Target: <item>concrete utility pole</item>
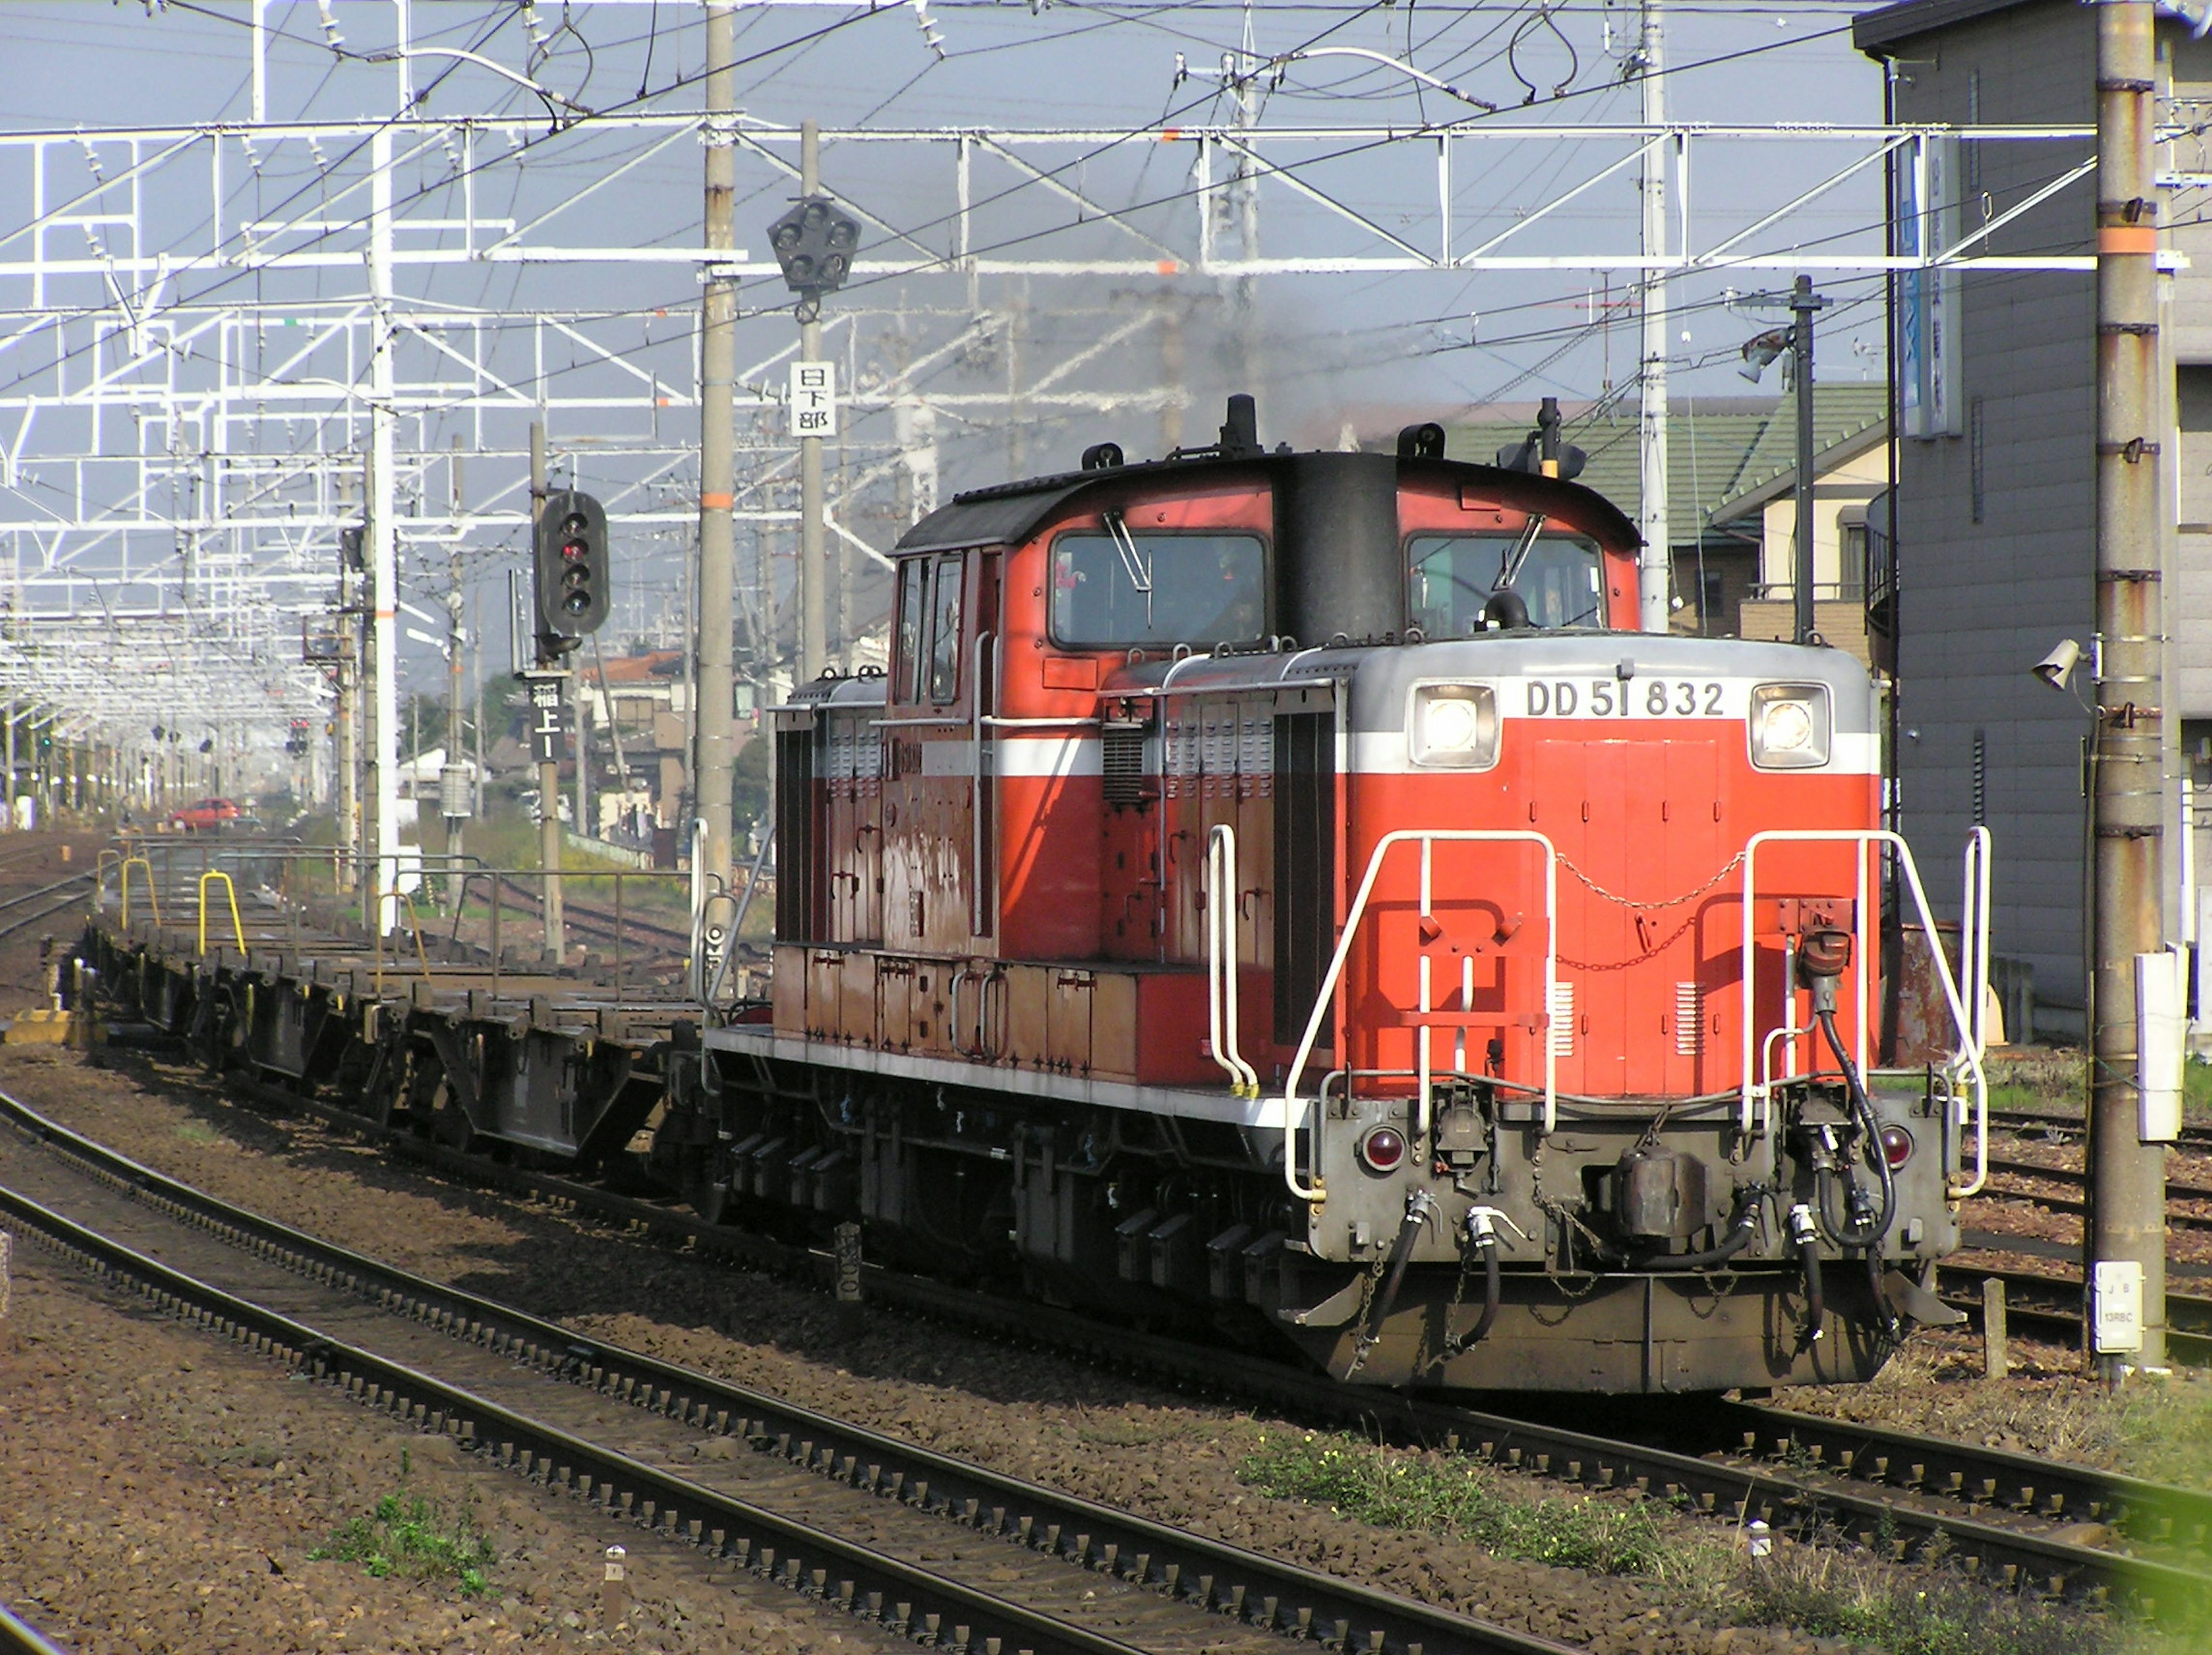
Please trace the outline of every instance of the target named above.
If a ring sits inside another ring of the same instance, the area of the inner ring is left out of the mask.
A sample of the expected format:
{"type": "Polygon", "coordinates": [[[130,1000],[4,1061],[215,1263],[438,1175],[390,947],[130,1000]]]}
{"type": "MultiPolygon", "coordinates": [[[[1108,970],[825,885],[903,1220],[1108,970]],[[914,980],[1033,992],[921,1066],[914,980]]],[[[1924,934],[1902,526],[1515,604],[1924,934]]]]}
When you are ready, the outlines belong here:
{"type": "Polygon", "coordinates": [[[2088,1275],[2093,1287],[2092,1348],[2112,1375],[2129,1364],[2159,1369],[2166,1366],[2164,1146],[2143,1141],[2136,958],[2161,950],[2161,861],[2165,818],[2162,757],[2166,684],[2161,616],[2161,491],[2157,380],[2160,353],[2155,269],[2157,189],[2152,173],[2155,72],[2153,6],[2146,0],[2110,0],[2098,6],[2097,626],[2102,647],[2093,756],[2094,831],[2092,927],[2088,1275]],[[2132,1287],[2140,1293],[2140,1351],[2124,1352],[2124,1340],[2098,1339],[2132,1287]]]}
{"type": "MultiPolygon", "coordinates": [[[[345,847],[348,861],[355,861],[362,843],[361,794],[358,772],[359,745],[357,738],[357,679],[359,620],[354,574],[343,551],[340,557],[340,606],[334,715],[339,787],[337,842],[345,847]]],[[[351,883],[357,888],[360,883],[356,866],[351,883]]]]}
{"type": "MultiPolygon", "coordinates": [[[[733,675],[732,657],[735,335],[738,303],[735,276],[727,263],[705,270],[701,365],[701,485],[698,553],[692,586],[696,605],[693,770],[696,812],[706,826],[703,873],[726,884],[731,873],[733,675]]],[[[733,152],[735,22],[732,6],[713,0],[707,5],[705,245],[711,252],[735,253],[733,152]]]]}
{"type": "MultiPolygon", "coordinates": [[[[1260,258],[1258,169],[1249,150],[1257,119],[1255,80],[1262,64],[1256,50],[1254,0],[1244,0],[1239,48],[1233,75],[1228,76],[1235,93],[1235,119],[1241,145],[1233,177],[1233,196],[1237,218],[1240,255],[1248,264],[1260,258]]],[[[1240,378],[1236,390],[1261,392],[1262,368],[1256,298],[1256,279],[1249,275],[1238,278],[1234,305],[1237,326],[1240,378]]]]}
{"type": "MultiPolygon", "coordinates": [[[[548,962],[556,967],[565,959],[563,895],[559,873],[562,859],[558,756],[538,764],[538,798],[544,950],[548,962]]],[[[533,547],[536,528],[548,492],[545,430],[541,422],[532,422],[530,429],[531,494],[533,547]]],[[[558,668],[559,656],[548,651],[542,641],[536,647],[536,660],[541,669],[558,668]]],[[[538,692],[540,679],[531,685],[533,699],[538,692]]]]}
{"type": "MultiPolygon", "coordinates": [[[[811,435],[799,440],[801,501],[800,527],[800,581],[802,596],[799,685],[812,683],[828,662],[826,623],[830,575],[824,544],[823,439],[811,435]]],[[[801,196],[812,197],[819,192],[819,131],[811,119],[801,123],[801,196]]],[[[811,362],[822,361],[822,341],[817,302],[802,306],[800,360],[811,362]]]]}
{"type": "Polygon", "coordinates": [[[396,388],[394,358],[391,127],[378,126],[371,138],[369,280],[375,318],[371,368],[371,449],[367,541],[371,569],[371,665],[374,674],[369,758],[374,811],[373,882],[377,934],[388,935],[398,927],[398,808],[396,388]]]}
{"type": "Polygon", "coordinates": [[[1796,391],[1796,459],[1793,575],[1794,636],[1799,644],[1810,643],[1818,634],[1814,601],[1814,485],[1815,445],[1814,384],[1815,315],[1831,301],[1814,294],[1810,276],[1796,277],[1789,301],[1793,315],[1790,340],[1796,391]]]}
{"type": "MultiPolygon", "coordinates": [[[[1670,626],[1671,535],[1668,509],[1668,295],[1665,276],[1648,262],[1666,255],[1666,148],[1656,142],[1644,154],[1641,167],[1642,251],[1647,263],[1643,284],[1639,402],[1639,531],[1644,538],[1639,572],[1641,630],[1665,633],[1670,626]]],[[[1664,68],[1662,0],[1644,0],[1637,62],[1641,72],[1642,121],[1648,129],[1665,125],[1664,68]]]]}
{"type": "MultiPolygon", "coordinates": [[[[465,813],[460,813],[471,797],[461,783],[464,770],[461,748],[465,701],[465,649],[463,567],[459,538],[455,538],[449,557],[448,633],[447,729],[440,783],[440,800],[446,831],[446,853],[453,872],[448,880],[454,912],[459,912],[463,883],[459,872],[459,858],[464,850],[465,813]]],[[[455,436],[450,468],[451,504],[455,516],[460,515],[464,502],[461,438],[455,436]]]]}
{"type": "Polygon", "coordinates": [[[589,782],[590,751],[588,721],[589,708],[580,664],[571,681],[574,723],[574,807],[575,831],[588,836],[593,835],[595,824],[592,803],[593,792],[589,782]]]}

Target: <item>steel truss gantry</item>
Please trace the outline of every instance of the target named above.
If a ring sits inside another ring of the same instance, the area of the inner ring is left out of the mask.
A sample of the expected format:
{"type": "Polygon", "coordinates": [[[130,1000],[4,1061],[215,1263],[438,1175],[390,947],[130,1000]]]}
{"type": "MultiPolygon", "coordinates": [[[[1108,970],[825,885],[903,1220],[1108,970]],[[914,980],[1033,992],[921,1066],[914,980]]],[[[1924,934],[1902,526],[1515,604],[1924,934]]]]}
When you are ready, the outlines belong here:
{"type": "MultiPolygon", "coordinates": [[[[243,716],[315,712],[328,689],[296,656],[299,617],[330,607],[339,529],[362,520],[363,454],[380,415],[388,424],[401,591],[438,587],[457,544],[474,567],[515,550],[526,519],[526,425],[544,421],[574,481],[604,494],[618,531],[682,548],[696,526],[699,280],[709,272],[745,283],[754,359],[738,381],[759,418],[738,514],[763,531],[792,520],[775,377],[793,348],[773,261],[698,246],[696,158],[702,142],[730,146],[742,164],[738,198],[780,203],[798,171],[796,126],[654,109],[564,119],[414,113],[393,120],[220,122],[0,134],[0,605],[11,641],[106,636],[120,649],[168,648],[167,627],[211,641],[194,695],[243,716]],[[261,694],[231,700],[221,680],[252,661],[261,694]]],[[[1125,349],[1151,315],[1127,295],[1216,294],[1259,278],[1446,278],[1615,271],[1644,281],[1755,271],[2087,270],[2088,258],[1993,253],[2000,231],[2088,176],[2088,129],[1556,125],[1477,120],[1434,126],[1182,126],[1132,131],[969,127],[823,131],[828,182],[868,227],[851,289],[832,312],[849,371],[848,481],[830,520],[849,545],[880,551],[848,522],[869,490],[925,500],[916,432],[998,429],[1041,414],[1179,408],[1185,391],[1125,349]],[[1881,225],[1887,173],[1923,174],[1943,144],[2038,147],[2041,181],[1909,254],[1886,250],[1881,225]],[[1006,334],[1008,292],[1055,281],[1096,314],[1096,335],[1019,383],[971,365],[1006,334]],[[1538,204],[1515,199],[1497,160],[1533,143],[1566,158],[1567,175],[1538,204]],[[1229,252],[1230,192],[1249,182],[1270,204],[1270,255],[1229,252]],[[1668,174],[1667,246],[1640,245],[1632,180],[1654,155],[1668,174]],[[916,332],[903,367],[870,363],[893,314],[916,332]],[[1808,214],[1847,210],[1848,228],[1807,233],[1808,214]]],[[[35,652],[0,654],[0,690],[25,685],[35,652]]],[[[42,691],[99,697],[100,685],[52,678],[42,691]]]]}

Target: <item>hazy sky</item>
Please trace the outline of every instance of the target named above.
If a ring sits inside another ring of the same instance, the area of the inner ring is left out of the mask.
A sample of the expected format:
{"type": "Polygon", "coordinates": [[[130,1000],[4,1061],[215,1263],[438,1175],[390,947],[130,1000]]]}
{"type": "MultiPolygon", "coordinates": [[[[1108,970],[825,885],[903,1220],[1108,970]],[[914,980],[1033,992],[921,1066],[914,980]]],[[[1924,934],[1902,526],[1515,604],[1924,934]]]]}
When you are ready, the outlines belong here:
{"type": "MultiPolygon", "coordinates": [[[[1083,126],[1108,137],[1233,119],[1216,74],[1248,21],[1236,0],[1151,4],[936,0],[929,4],[742,6],[738,100],[750,119],[872,131],[1083,126]]],[[[1474,404],[1632,388],[1638,338],[1622,277],[1574,269],[1494,274],[1462,271],[1263,278],[1255,286],[1263,436],[1333,442],[1340,422],[1447,416],[1474,404]]],[[[1257,93],[1262,129],[1633,123],[1640,92],[1624,82],[1638,8],[1596,1],[1254,5],[1249,11],[1257,54],[1278,62],[1257,93]],[[1456,97],[1347,50],[1393,58],[1458,89],[1456,97]]],[[[433,114],[546,114],[519,73],[588,111],[697,109],[703,13],[687,0],[525,7],[485,0],[415,0],[410,75],[433,114]],[[508,74],[447,54],[471,52],[508,74]]],[[[155,5],[0,4],[10,69],[4,127],[62,131],[246,118],[250,109],[248,0],[175,0],[155,5]]],[[[1881,71],[1850,48],[1848,6],[1674,0],[1667,9],[1669,115],[1710,125],[1879,122],[1881,71]]],[[[476,205],[526,222],[625,164],[620,184],[554,217],[532,239],[678,248],[698,244],[701,171],[695,138],[663,148],[586,121],[556,137],[540,135],[520,168],[479,150],[476,205]]],[[[1081,350],[1133,304],[1186,303],[1182,377],[1193,398],[1188,441],[1202,441],[1243,371],[1230,296],[1196,277],[1027,281],[1024,368],[1032,380],[1081,350]]],[[[598,304],[621,313],[609,347],[672,380],[690,376],[684,318],[697,303],[694,270],[679,262],[629,273],[463,265],[410,277],[415,299],[511,309],[598,304]]],[[[335,47],[314,0],[270,0],[267,114],[274,120],[384,119],[398,107],[391,0],[335,0],[335,47]]],[[[1031,153],[1035,163],[1188,259],[1196,249],[1194,145],[1091,142],[1031,153]]],[[[1327,142],[1272,154],[1306,185],[1424,249],[1440,234],[1434,140],[1327,142]]],[[[1620,140],[1536,138],[1455,147],[1454,248],[1509,227],[1624,151],[1620,140]]],[[[1110,435],[1140,454],[1165,440],[1154,417],[1036,415],[1011,430],[994,417],[942,419],[939,439],[946,489],[1069,464],[1085,443],[1110,435]]],[[[1045,186],[983,156],[975,172],[975,246],[1036,259],[1151,258],[1125,231],[1099,225],[1045,186]]],[[[831,143],[823,165],[833,188],[928,248],[947,248],[953,194],[949,148],[831,143]]],[[[1865,148],[1698,142],[1693,235],[1741,228],[1865,148]]],[[[938,275],[857,283],[831,305],[864,375],[909,306],[921,345],[1013,295],[1004,284],[938,275]]],[[[1676,393],[1743,394],[1736,347],[1771,321],[1721,304],[1723,289],[1786,287],[1780,271],[1679,280],[1670,340],[1676,393]]],[[[284,286],[206,259],[205,196],[149,199],[149,231],[186,262],[163,296],[295,301],[359,289],[358,268],[284,286]]],[[[264,145],[264,169],[225,175],[230,214],[301,215],[362,164],[354,139],[318,151],[264,145]]],[[[1631,166],[1528,232],[1529,250],[1563,255],[1634,251],[1639,201],[1631,166]]],[[[1279,179],[1261,186],[1261,253],[1275,258],[1388,250],[1279,179]]],[[[1881,184],[1875,167],[1765,234],[1765,245],[1879,251],[1881,184]]],[[[1823,378],[1881,376],[1880,281],[1838,274],[1822,350],[1823,378]]],[[[772,277],[747,284],[739,362],[766,362],[793,338],[788,294],[772,277]]],[[[629,620],[680,600],[676,532],[640,547],[629,620]]],[[[740,163],[739,240],[756,249],[792,192],[787,179],[740,163]]],[[[1109,392],[1160,382],[1164,360],[1152,343],[1091,362],[1068,380],[1109,392]]],[[[434,155],[400,183],[402,211],[450,211],[462,172],[434,155]]],[[[929,389],[987,391],[1006,374],[1004,351],[933,368],[929,389]]],[[[515,448],[459,419],[422,438],[508,455],[471,470],[475,492],[515,448]]],[[[0,235],[30,216],[21,167],[0,173],[0,235]]],[[[488,581],[513,549],[481,546],[470,579],[488,581]]],[[[854,438],[883,445],[890,417],[860,422],[854,438]]],[[[863,257],[897,244],[871,228],[863,257]]],[[[556,436],[593,438],[586,415],[556,436]]]]}

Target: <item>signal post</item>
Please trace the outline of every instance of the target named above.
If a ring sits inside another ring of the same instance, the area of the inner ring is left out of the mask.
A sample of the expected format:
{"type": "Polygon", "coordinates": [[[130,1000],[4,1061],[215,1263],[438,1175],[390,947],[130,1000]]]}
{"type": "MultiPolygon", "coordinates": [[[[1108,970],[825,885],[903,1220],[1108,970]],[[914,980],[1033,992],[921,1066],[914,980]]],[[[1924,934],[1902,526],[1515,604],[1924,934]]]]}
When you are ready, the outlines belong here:
{"type": "Polygon", "coordinates": [[[599,501],[580,490],[548,490],[543,426],[532,423],[531,448],[536,638],[532,666],[519,673],[529,687],[532,715],[532,737],[539,776],[538,799],[546,959],[555,968],[565,958],[564,916],[560,878],[559,765],[563,748],[562,705],[570,674],[564,662],[569,651],[603,624],[611,609],[611,569],[605,514],[599,501]]]}

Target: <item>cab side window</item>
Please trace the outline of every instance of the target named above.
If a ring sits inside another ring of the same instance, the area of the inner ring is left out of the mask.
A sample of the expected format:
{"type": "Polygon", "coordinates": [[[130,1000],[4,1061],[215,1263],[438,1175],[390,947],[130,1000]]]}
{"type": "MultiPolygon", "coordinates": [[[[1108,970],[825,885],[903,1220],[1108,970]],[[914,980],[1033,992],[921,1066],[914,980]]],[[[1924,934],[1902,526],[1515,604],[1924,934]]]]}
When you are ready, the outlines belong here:
{"type": "Polygon", "coordinates": [[[919,700],[928,581],[933,565],[927,559],[911,558],[901,562],[898,576],[898,588],[895,699],[909,704],[919,700]]]}
{"type": "Polygon", "coordinates": [[[955,553],[939,559],[934,564],[931,602],[931,637],[928,674],[928,700],[941,706],[957,699],[959,687],[962,608],[965,554],[955,553]]]}

